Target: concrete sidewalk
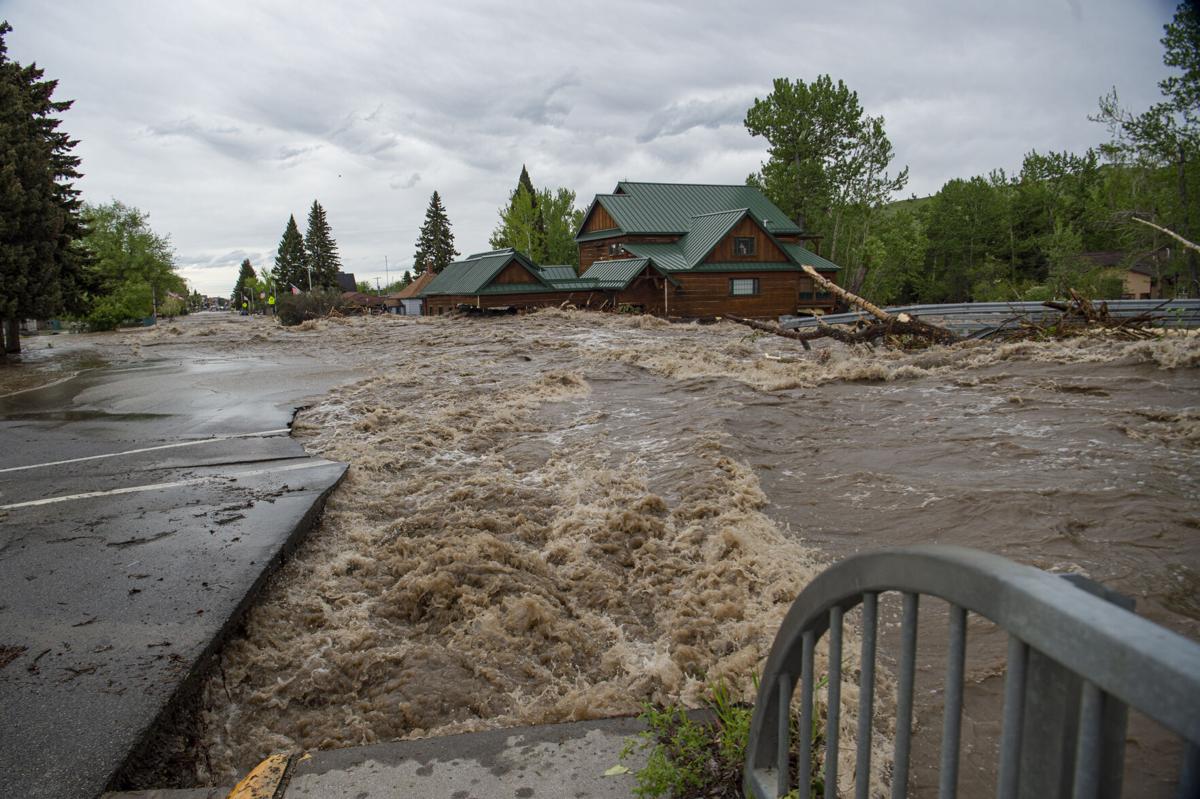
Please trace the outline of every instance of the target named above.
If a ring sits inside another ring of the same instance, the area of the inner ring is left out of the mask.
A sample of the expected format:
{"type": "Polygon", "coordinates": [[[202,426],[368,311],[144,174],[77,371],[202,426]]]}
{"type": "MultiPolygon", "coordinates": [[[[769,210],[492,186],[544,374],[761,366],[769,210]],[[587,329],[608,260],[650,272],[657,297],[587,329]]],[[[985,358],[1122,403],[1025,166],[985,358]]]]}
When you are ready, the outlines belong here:
{"type": "MultiPolygon", "coordinates": [[[[621,762],[620,754],[629,739],[645,728],[636,718],[620,718],[490,731],[309,753],[292,757],[289,772],[280,784],[254,796],[269,799],[492,799],[515,797],[521,799],[627,799],[633,795],[634,773],[646,763],[641,751],[621,762]],[[605,772],[620,764],[630,771],[605,776],[605,772]]],[[[226,799],[230,788],[107,793],[103,799],[226,799]]]]}

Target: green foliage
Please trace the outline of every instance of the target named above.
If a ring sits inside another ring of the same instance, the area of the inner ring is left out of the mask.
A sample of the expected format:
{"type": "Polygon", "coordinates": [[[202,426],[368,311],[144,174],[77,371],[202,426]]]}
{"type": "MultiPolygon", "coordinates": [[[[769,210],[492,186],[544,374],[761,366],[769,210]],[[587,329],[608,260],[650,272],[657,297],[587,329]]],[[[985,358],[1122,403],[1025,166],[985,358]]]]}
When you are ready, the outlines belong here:
{"type": "Polygon", "coordinates": [[[114,200],[104,205],[85,205],[83,214],[88,231],[82,242],[90,258],[87,280],[92,289],[89,298],[91,302],[86,319],[92,327],[98,329],[153,316],[171,292],[183,295],[187,293],[186,283],[174,270],[174,256],[169,237],[155,233],[149,226],[148,215],[137,209],[114,200]]]}
{"type": "Polygon", "coordinates": [[[278,297],[276,313],[280,323],[286,326],[297,325],[307,320],[322,318],[339,309],[349,309],[353,307],[344,301],[340,292],[332,289],[316,289],[312,291],[294,295],[289,293],[278,297]]]}
{"type": "Polygon", "coordinates": [[[693,721],[681,706],[657,707],[647,704],[639,717],[647,726],[647,730],[627,742],[621,756],[623,760],[637,752],[649,750],[646,765],[636,773],[634,795],[641,797],[671,797],[678,799],[693,797],[742,797],[741,777],[753,708],[735,702],[727,684],[722,680],[711,685],[708,707],[714,717],[712,722],[693,721]]]}
{"type": "Polygon", "coordinates": [[[436,189],[432,195],[418,239],[414,256],[414,273],[420,274],[427,270],[439,273],[449,265],[459,253],[454,246],[454,237],[447,215],[436,189]]]}
{"type": "Polygon", "coordinates": [[[576,196],[574,192],[565,188],[535,190],[524,167],[518,185],[510,195],[508,207],[500,209],[500,222],[488,241],[494,249],[510,247],[527,254],[535,263],[578,266],[578,248],[574,240],[575,232],[581,224],[583,211],[575,207],[576,196]]]}
{"type": "Polygon", "coordinates": [[[6,34],[12,30],[7,22],[0,21],[0,319],[22,317],[46,318],[65,310],[80,314],[85,308],[86,252],[75,243],[82,234],[81,202],[72,181],[79,177],[79,159],[71,154],[76,142],[60,129],[57,115],[69,109],[72,103],[52,100],[58,82],[43,80],[44,71],[33,66],[23,66],[7,58],[6,34]]]}
{"type": "MultiPolygon", "coordinates": [[[[279,244],[272,276],[276,284],[286,289],[293,285],[302,290],[310,288],[304,240],[299,231],[294,215],[290,215],[279,244]]],[[[318,283],[317,275],[313,273],[311,288],[316,288],[323,284],[318,283]]]]}
{"type": "MultiPolygon", "coordinates": [[[[331,229],[322,206],[315,199],[309,213],[307,231],[303,241],[305,268],[311,270],[313,287],[337,288],[337,275],[342,267],[336,243],[333,238],[331,229]]],[[[304,288],[302,284],[297,283],[297,287],[304,288]]]]}
{"type": "Polygon", "coordinates": [[[230,298],[234,309],[241,309],[244,301],[248,303],[257,279],[256,273],[248,259],[244,259],[240,267],[239,274],[230,298]]]}
{"type": "MultiPolygon", "coordinates": [[[[1116,88],[1100,99],[1098,113],[1090,119],[1107,125],[1111,140],[1100,148],[1110,162],[1131,171],[1133,191],[1119,209],[1155,218],[1192,242],[1200,239],[1200,169],[1196,166],[1200,152],[1200,12],[1188,2],[1179,4],[1173,19],[1163,30],[1164,65],[1180,71],[1161,80],[1158,85],[1164,99],[1138,115],[1122,107],[1116,88]]],[[[1186,272],[1185,284],[1190,295],[1200,294],[1200,263],[1195,252],[1187,251],[1186,256],[1175,257],[1175,272],[1186,272]]],[[[1143,228],[1134,237],[1158,247],[1159,236],[1143,228]]]]}

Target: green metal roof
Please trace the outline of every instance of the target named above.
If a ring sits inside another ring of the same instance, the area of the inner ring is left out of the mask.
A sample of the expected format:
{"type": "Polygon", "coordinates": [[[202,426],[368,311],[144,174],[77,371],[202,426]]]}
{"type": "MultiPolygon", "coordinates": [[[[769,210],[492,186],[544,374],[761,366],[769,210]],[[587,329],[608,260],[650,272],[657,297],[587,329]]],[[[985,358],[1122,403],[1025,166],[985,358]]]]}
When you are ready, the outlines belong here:
{"type": "Polygon", "coordinates": [[[584,274],[584,278],[594,281],[598,288],[620,290],[626,288],[632,280],[646,268],[650,262],[648,258],[635,258],[594,262],[584,274]]]}
{"type": "Polygon", "coordinates": [[[606,209],[624,233],[685,233],[692,230],[692,217],[737,209],[749,209],[772,233],[797,233],[801,230],[757,188],[744,185],[721,185],[646,183],[621,181],[613,194],[598,194],[592,204],[598,203],[606,209]]]}
{"type": "Polygon", "coordinates": [[[811,266],[818,271],[840,271],[842,267],[814,253],[798,244],[778,242],[798,264],[811,266]]]}
{"type": "MultiPolygon", "coordinates": [[[[551,287],[544,279],[535,265],[521,253],[510,248],[486,253],[477,253],[461,261],[451,263],[421,292],[420,296],[439,295],[473,295],[483,293],[489,282],[514,260],[523,264],[539,281],[532,290],[546,290],[551,287]]],[[[527,291],[532,289],[521,288],[516,291],[527,291]]]]}
{"type": "Polygon", "coordinates": [[[542,277],[548,282],[552,283],[564,280],[569,281],[579,277],[574,266],[566,265],[546,265],[538,267],[542,277]]]}
{"type": "Polygon", "coordinates": [[[678,243],[644,243],[628,242],[622,244],[625,250],[636,256],[651,259],[663,272],[684,271],[688,269],[689,265],[682,248],[678,243]]]}

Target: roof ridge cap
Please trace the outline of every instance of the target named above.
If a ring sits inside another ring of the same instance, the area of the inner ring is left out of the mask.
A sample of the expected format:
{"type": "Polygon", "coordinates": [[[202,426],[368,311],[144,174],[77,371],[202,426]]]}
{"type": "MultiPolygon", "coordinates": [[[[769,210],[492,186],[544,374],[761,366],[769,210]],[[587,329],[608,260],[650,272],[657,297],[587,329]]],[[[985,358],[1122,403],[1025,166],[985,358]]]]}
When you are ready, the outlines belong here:
{"type": "Polygon", "coordinates": [[[747,207],[737,208],[719,211],[707,212],[700,214],[695,214],[690,217],[694,219],[702,217],[736,213],[749,213],[751,209],[747,207]]]}

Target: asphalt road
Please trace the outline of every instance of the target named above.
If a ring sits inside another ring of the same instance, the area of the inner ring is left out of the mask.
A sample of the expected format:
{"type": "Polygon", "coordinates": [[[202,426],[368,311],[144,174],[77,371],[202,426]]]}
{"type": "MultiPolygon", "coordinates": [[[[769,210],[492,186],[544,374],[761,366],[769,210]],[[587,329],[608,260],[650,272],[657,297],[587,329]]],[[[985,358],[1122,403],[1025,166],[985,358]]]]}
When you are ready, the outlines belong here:
{"type": "Polygon", "coordinates": [[[302,536],[345,471],[344,465],[308,457],[287,431],[295,409],[302,401],[354,376],[348,372],[331,372],[312,360],[272,362],[233,356],[223,359],[176,359],[88,371],[58,384],[0,399],[0,796],[67,799],[96,798],[178,692],[194,684],[204,660],[232,629],[283,554],[302,536]]]}

